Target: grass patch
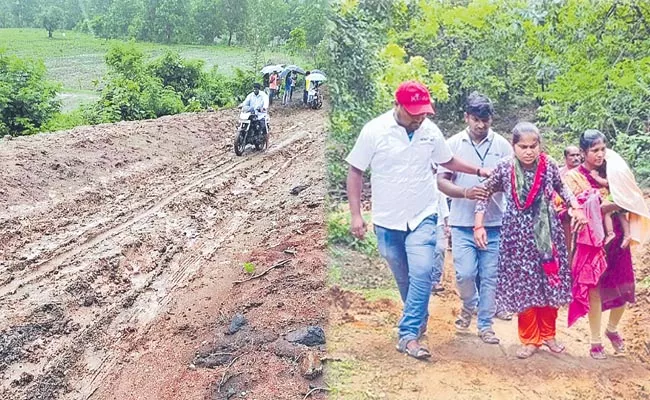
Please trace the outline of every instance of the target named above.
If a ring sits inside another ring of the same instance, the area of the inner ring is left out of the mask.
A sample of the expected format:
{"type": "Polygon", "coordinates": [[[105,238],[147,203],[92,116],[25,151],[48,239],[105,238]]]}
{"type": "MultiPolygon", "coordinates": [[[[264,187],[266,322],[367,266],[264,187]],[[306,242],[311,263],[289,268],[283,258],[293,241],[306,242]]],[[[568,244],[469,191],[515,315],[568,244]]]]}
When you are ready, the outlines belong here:
{"type": "Polygon", "coordinates": [[[330,399],[344,399],[363,400],[367,399],[367,395],[365,393],[358,391],[352,391],[348,389],[351,385],[353,376],[361,372],[362,370],[360,363],[350,360],[346,360],[342,361],[333,361],[328,364],[326,372],[326,381],[329,388],[328,397],[330,399]]]}
{"type": "Polygon", "coordinates": [[[359,240],[350,233],[351,217],[350,212],[345,208],[344,204],[335,209],[328,214],[327,221],[328,243],[330,247],[337,246],[344,246],[368,256],[378,256],[377,239],[373,230],[371,229],[370,214],[366,212],[363,216],[368,225],[368,229],[363,240],[359,240]]]}
{"type": "Polygon", "coordinates": [[[342,266],[338,263],[330,259],[330,261],[327,273],[327,282],[328,286],[340,285],[342,281],[342,266]]]}
{"type": "Polygon", "coordinates": [[[395,284],[392,288],[372,288],[368,289],[364,288],[353,288],[352,291],[356,292],[362,295],[366,301],[372,302],[375,301],[387,299],[397,302],[401,302],[400,294],[395,284]]]}
{"type": "MultiPolygon", "coordinates": [[[[25,58],[41,59],[45,63],[49,79],[62,83],[65,93],[75,90],[95,90],[94,82],[101,80],[107,70],[104,57],[112,41],[95,37],[91,35],[73,31],[55,31],[54,38],[48,39],[45,29],[10,28],[0,30],[0,49],[4,49],[10,54],[25,58]]],[[[181,45],[168,45],[144,42],[136,42],[136,47],[151,59],[158,57],[168,50],[176,50],[183,58],[204,60],[206,70],[216,65],[221,73],[231,75],[236,67],[245,69],[252,66],[253,53],[245,48],[221,46],[181,45]]],[[[274,63],[295,63],[303,66],[307,64],[306,60],[299,56],[290,56],[280,51],[265,51],[260,58],[261,62],[270,61],[274,63]]]]}

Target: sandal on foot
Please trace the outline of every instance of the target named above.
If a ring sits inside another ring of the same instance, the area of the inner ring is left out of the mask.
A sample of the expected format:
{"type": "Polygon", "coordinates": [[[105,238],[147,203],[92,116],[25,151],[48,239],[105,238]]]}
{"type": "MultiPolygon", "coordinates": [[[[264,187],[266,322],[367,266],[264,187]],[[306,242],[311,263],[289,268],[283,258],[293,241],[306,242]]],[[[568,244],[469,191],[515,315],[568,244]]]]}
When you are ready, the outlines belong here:
{"type": "Polygon", "coordinates": [[[458,332],[466,332],[469,330],[470,322],[471,324],[472,315],[471,313],[463,309],[454,324],[455,327],[458,332]]]}
{"type": "Polygon", "coordinates": [[[622,338],[619,334],[618,332],[611,332],[607,330],[605,330],[605,334],[610,341],[615,351],[615,354],[624,354],[625,352],[625,347],[624,342],[622,338]]]}
{"type": "Polygon", "coordinates": [[[602,344],[592,344],[591,347],[590,352],[590,356],[594,359],[599,360],[603,360],[607,358],[603,347],[602,344]]]}
{"type": "Polygon", "coordinates": [[[416,339],[412,339],[406,340],[400,339],[397,346],[398,351],[416,359],[420,360],[424,360],[430,358],[432,356],[429,350],[425,347],[420,344],[416,339]],[[414,342],[418,345],[411,348],[407,345],[412,342],[414,342]]]}
{"type": "Polygon", "coordinates": [[[517,352],[516,354],[517,358],[522,359],[526,359],[530,357],[535,353],[538,351],[537,347],[533,345],[523,345],[517,352]]]}
{"type": "Polygon", "coordinates": [[[498,338],[493,330],[489,328],[479,332],[479,336],[484,343],[489,344],[498,344],[500,343],[500,339],[498,338]]]}
{"type": "Polygon", "coordinates": [[[512,320],[513,318],[513,314],[509,312],[504,311],[500,311],[496,313],[495,317],[501,320],[508,321],[512,320]]]}
{"type": "Polygon", "coordinates": [[[563,344],[558,343],[555,339],[549,339],[551,340],[547,340],[543,341],[543,345],[545,346],[553,353],[559,354],[564,352],[566,348],[563,344]]]}

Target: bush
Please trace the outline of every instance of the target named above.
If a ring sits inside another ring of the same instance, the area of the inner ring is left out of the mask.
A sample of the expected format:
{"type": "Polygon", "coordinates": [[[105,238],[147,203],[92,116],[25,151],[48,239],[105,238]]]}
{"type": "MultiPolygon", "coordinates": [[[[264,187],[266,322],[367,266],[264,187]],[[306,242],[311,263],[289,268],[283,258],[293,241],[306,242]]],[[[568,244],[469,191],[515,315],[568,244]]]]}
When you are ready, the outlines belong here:
{"type": "Polygon", "coordinates": [[[203,74],[200,84],[196,92],[196,101],[204,108],[210,107],[214,108],[233,107],[242,102],[245,98],[252,90],[252,84],[256,81],[256,77],[254,73],[237,69],[234,77],[229,77],[219,73],[216,67],[209,72],[203,74]]]}
{"type": "Polygon", "coordinates": [[[60,85],[45,80],[45,67],[42,61],[25,60],[0,52],[0,135],[22,135],[36,132],[53,117],[60,107],[60,103],[56,98],[57,93],[60,89],[60,85]]]}
{"type": "Polygon", "coordinates": [[[172,68],[164,68],[168,65],[163,61],[148,69],[144,62],[144,55],[132,44],[124,44],[116,43],[107,52],[106,59],[109,69],[107,76],[108,82],[102,90],[100,99],[89,113],[88,120],[92,123],[116,122],[122,120],[136,120],[159,117],[165,115],[177,114],[186,110],[181,95],[174,90],[174,85],[181,87],[188,82],[173,81],[170,77],[172,73],[164,76],[169,79],[170,86],[165,86],[161,77],[151,75],[150,71],[159,67],[158,71],[165,73],[172,70],[172,68]]]}
{"type": "Polygon", "coordinates": [[[87,111],[85,108],[81,107],[68,113],[56,113],[52,119],[42,126],[41,130],[49,132],[61,130],[67,130],[79,126],[86,125],[88,124],[87,111]]]}
{"type": "Polygon", "coordinates": [[[345,246],[369,256],[374,256],[378,255],[377,243],[377,239],[374,233],[371,229],[368,230],[364,239],[360,240],[353,236],[350,231],[351,217],[349,211],[339,210],[331,212],[328,216],[327,222],[328,242],[329,246],[336,245],[345,246]]]}
{"type": "Polygon", "coordinates": [[[196,92],[201,83],[202,71],[204,64],[203,60],[183,60],[177,52],[168,51],[161,57],[153,61],[148,67],[152,75],[160,79],[164,87],[170,87],[181,96],[183,103],[187,105],[196,94],[196,92]]]}

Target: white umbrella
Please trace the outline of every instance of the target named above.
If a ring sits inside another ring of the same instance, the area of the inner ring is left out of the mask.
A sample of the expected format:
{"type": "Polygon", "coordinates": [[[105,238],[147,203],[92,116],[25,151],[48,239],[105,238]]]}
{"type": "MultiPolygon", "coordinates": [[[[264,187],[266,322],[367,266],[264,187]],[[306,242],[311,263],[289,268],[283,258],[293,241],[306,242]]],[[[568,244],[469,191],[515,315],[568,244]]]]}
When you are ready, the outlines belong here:
{"type": "Polygon", "coordinates": [[[281,65],[270,65],[262,68],[261,73],[264,74],[270,74],[273,72],[279,72],[283,71],[284,67],[281,65]]]}
{"type": "Polygon", "coordinates": [[[311,74],[306,77],[311,81],[325,81],[328,79],[321,73],[309,73],[311,74]]]}

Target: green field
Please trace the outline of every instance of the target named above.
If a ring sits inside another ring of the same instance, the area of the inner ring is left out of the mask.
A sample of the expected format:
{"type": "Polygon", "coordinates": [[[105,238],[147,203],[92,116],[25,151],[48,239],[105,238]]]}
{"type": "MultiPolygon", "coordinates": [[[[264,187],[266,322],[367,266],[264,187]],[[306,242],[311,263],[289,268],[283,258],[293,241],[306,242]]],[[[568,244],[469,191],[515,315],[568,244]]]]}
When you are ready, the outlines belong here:
{"type": "MultiPolygon", "coordinates": [[[[44,61],[50,79],[59,82],[63,85],[61,97],[64,112],[73,109],[82,103],[92,101],[98,97],[95,84],[102,78],[107,69],[103,58],[112,41],[96,38],[91,35],[70,31],[55,31],[53,39],[48,39],[45,29],[0,29],[0,49],[5,49],[8,53],[24,58],[40,59],[44,61]]],[[[216,65],[223,74],[231,74],[236,67],[245,68],[252,67],[253,53],[245,48],[218,46],[182,45],[166,45],[154,43],[136,42],[136,46],[152,59],[169,50],[176,50],[183,58],[204,60],[207,69],[216,65]]],[[[280,51],[266,51],[261,57],[260,62],[304,64],[304,60],[297,57],[292,57],[280,51]]]]}

